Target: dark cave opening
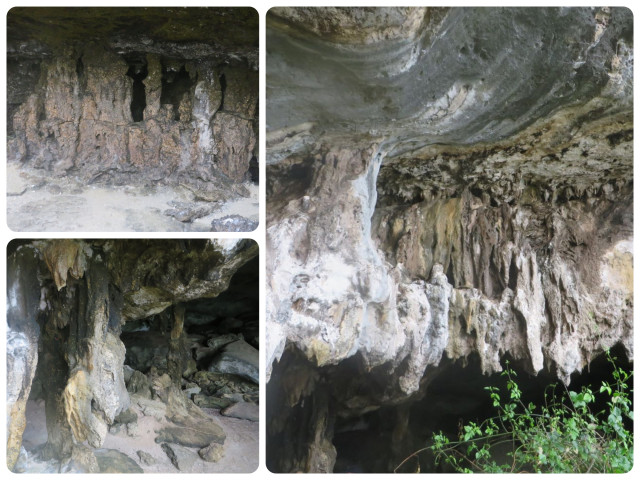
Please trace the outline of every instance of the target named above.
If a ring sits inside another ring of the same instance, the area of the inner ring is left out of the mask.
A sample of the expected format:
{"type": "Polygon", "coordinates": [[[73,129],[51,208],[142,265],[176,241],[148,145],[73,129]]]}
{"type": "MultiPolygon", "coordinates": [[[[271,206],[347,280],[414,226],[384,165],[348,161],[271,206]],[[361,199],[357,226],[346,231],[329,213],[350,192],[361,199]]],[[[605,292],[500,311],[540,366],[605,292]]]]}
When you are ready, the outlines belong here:
{"type": "MultiPolygon", "coordinates": [[[[465,365],[463,361],[450,362],[434,377],[415,399],[394,407],[383,407],[367,414],[342,420],[338,416],[335,423],[333,443],[336,447],[337,457],[334,472],[391,472],[414,453],[432,444],[432,434],[442,431],[451,439],[456,439],[464,426],[471,422],[479,423],[495,415],[497,411],[493,406],[486,387],[498,387],[505,398],[507,378],[499,373],[488,376],[482,375],[478,356],[468,357],[465,365]]],[[[522,402],[543,405],[554,392],[559,397],[566,393],[564,386],[551,372],[543,371],[534,376],[529,374],[518,361],[509,360],[509,365],[516,373],[516,381],[522,392],[522,402]]],[[[579,392],[584,387],[589,387],[596,395],[596,400],[591,408],[592,412],[602,411],[606,406],[606,398],[598,393],[603,381],[612,382],[613,367],[604,354],[600,354],[583,372],[572,374],[569,390],[579,392]]],[[[445,465],[436,465],[432,454],[427,450],[409,460],[399,468],[398,472],[442,472],[448,469],[445,465]]],[[[616,358],[616,365],[627,371],[632,371],[633,365],[627,358],[622,345],[611,348],[611,356],[616,358]]],[[[499,461],[506,459],[508,449],[497,448],[494,454],[499,461]]],[[[626,427],[632,428],[630,420],[626,427]]]]}
{"type": "Polygon", "coordinates": [[[180,105],[183,99],[184,95],[190,91],[194,83],[191,78],[184,65],[178,70],[168,66],[162,66],[161,91],[160,103],[163,105],[173,105],[173,119],[180,122],[180,105]]]}
{"type": "MultiPolygon", "coordinates": [[[[425,378],[420,391],[404,400],[384,403],[385,388],[381,380],[382,370],[366,373],[356,365],[358,360],[353,358],[336,366],[316,368],[296,349],[289,346],[274,367],[271,379],[267,386],[267,466],[271,472],[291,472],[303,470],[312,464],[308,457],[318,449],[325,453],[331,451],[314,440],[320,430],[335,448],[334,473],[380,473],[397,471],[403,473],[432,473],[450,471],[446,465],[437,465],[432,454],[427,450],[411,455],[432,444],[432,434],[442,431],[451,439],[456,439],[463,426],[472,421],[479,423],[496,414],[486,387],[496,387],[505,392],[507,378],[501,374],[483,375],[478,355],[473,355],[464,360],[452,361],[446,359],[425,378]]],[[[566,391],[553,372],[542,371],[535,375],[528,374],[522,362],[504,357],[503,364],[507,361],[516,374],[516,380],[522,392],[522,402],[542,405],[553,390],[560,396],[566,391]]],[[[602,411],[605,399],[598,392],[603,381],[612,382],[613,367],[602,353],[582,372],[572,374],[569,390],[579,392],[584,385],[590,387],[598,399],[592,406],[592,412],[602,411]]],[[[632,372],[633,364],[627,359],[623,346],[616,346],[610,350],[618,366],[632,372]]],[[[493,453],[499,461],[508,455],[508,450],[498,448],[493,453]]]]}
{"type": "Polygon", "coordinates": [[[250,181],[258,186],[259,180],[259,167],[257,158],[255,155],[250,158],[249,167],[247,172],[247,176],[250,181]]]}
{"type": "Polygon", "coordinates": [[[85,90],[84,89],[86,82],[84,63],[82,60],[82,57],[79,57],[76,62],[76,74],[78,78],[78,82],[81,90],[85,90]]]}
{"type": "Polygon", "coordinates": [[[128,62],[130,66],[126,75],[133,79],[132,92],[132,98],[130,108],[133,122],[140,122],[144,120],[144,110],[146,107],[146,101],[145,86],[143,81],[148,75],[146,60],[142,59],[129,60],[128,62]]]}
{"type": "Polygon", "coordinates": [[[219,78],[221,89],[221,98],[220,105],[218,110],[223,111],[224,109],[224,103],[226,90],[227,86],[226,77],[224,73],[219,76],[219,78]]]}
{"type": "Polygon", "coordinates": [[[508,286],[514,293],[517,287],[517,281],[518,269],[516,265],[516,259],[514,255],[511,260],[509,268],[508,286]]]}
{"type": "MultiPolygon", "coordinates": [[[[200,298],[183,303],[184,311],[184,333],[187,340],[183,356],[186,370],[209,371],[224,347],[234,342],[246,344],[257,351],[259,347],[259,319],[258,262],[257,258],[250,261],[238,270],[231,279],[228,289],[213,298],[200,298]]],[[[158,371],[166,371],[173,317],[172,307],[150,317],[124,323],[121,339],[126,347],[125,364],[145,374],[154,366],[158,371]]]]}
{"type": "Polygon", "coordinates": [[[284,206],[293,199],[300,198],[308,194],[316,173],[313,162],[309,160],[298,160],[294,162],[283,162],[280,164],[269,165],[266,180],[267,197],[271,203],[273,210],[277,210],[279,206],[284,206]],[[275,200],[271,199],[277,199],[278,206],[275,205],[275,200]]]}

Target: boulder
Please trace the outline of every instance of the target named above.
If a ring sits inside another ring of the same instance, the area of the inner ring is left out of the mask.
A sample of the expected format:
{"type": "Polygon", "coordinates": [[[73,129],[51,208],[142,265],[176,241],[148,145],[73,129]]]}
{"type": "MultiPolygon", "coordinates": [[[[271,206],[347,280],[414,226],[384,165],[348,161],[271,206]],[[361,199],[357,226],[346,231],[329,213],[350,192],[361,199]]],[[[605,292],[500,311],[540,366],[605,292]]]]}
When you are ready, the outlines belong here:
{"type": "Polygon", "coordinates": [[[220,413],[225,416],[248,420],[256,422],[259,421],[259,409],[258,405],[248,402],[238,402],[227,407],[221,410],[220,413]]]}
{"type": "Polygon", "coordinates": [[[199,455],[190,449],[180,445],[169,443],[162,443],[161,447],[176,468],[182,472],[191,472],[195,463],[199,460],[199,455]]]}
{"type": "Polygon", "coordinates": [[[199,450],[198,453],[200,457],[204,460],[208,462],[218,462],[224,455],[225,451],[224,446],[219,444],[214,443],[199,450]]]}
{"type": "Polygon", "coordinates": [[[99,473],[144,473],[143,469],[132,459],[125,454],[117,450],[111,449],[99,449],[94,452],[99,466],[99,473]]]}
{"type": "Polygon", "coordinates": [[[189,447],[203,448],[213,443],[223,444],[226,437],[224,430],[211,419],[207,422],[194,418],[188,417],[181,420],[177,420],[161,429],[155,439],[155,443],[173,443],[189,447]]]}
{"type": "Polygon", "coordinates": [[[146,375],[136,369],[130,376],[129,380],[127,383],[127,389],[129,393],[148,398],[151,398],[152,393],[151,389],[152,387],[151,382],[146,375]]]}
{"type": "Polygon", "coordinates": [[[232,403],[229,399],[218,397],[199,394],[193,396],[193,402],[198,406],[202,408],[214,408],[218,409],[228,407],[232,403]]]}
{"type": "Polygon", "coordinates": [[[157,460],[150,454],[142,450],[139,450],[136,452],[142,464],[149,466],[153,465],[157,463],[157,460]]]}
{"type": "Polygon", "coordinates": [[[233,334],[225,334],[221,335],[217,335],[207,340],[207,346],[209,347],[211,354],[213,354],[220,350],[223,347],[229,344],[237,341],[241,339],[237,335],[233,334]]]}
{"type": "Polygon", "coordinates": [[[214,219],[211,224],[212,231],[217,232],[249,232],[254,230],[258,227],[258,222],[246,218],[238,215],[228,215],[218,219],[214,219]]]}
{"type": "Polygon", "coordinates": [[[209,366],[208,371],[213,372],[224,373],[236,375],[246,378],[256,383],[259,383],[259,351],[247,343],[243,340],[239,340],[225,346],[222,352],[215,357],[209,366]]]}

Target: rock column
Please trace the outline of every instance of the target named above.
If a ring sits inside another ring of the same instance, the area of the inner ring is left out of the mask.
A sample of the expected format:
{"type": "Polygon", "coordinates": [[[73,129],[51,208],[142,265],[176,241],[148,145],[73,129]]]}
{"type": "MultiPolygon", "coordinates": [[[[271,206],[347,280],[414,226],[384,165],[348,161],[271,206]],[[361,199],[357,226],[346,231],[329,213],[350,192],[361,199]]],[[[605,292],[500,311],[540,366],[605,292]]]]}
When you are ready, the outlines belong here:
{"type": "Polygon", "coordinates": [[[18,251],[8,260],[7,273],[7,320],[8,326],[7,335],[7,468],[12,469],[17,461],[22,441],[22,437],[26,424],[26,404],[30,393],[38,359],[38,349],[39,327],[36,321],[40,303],[40,289],[38,279],[38,255],[32,247],[19,247],[18,251]]]}

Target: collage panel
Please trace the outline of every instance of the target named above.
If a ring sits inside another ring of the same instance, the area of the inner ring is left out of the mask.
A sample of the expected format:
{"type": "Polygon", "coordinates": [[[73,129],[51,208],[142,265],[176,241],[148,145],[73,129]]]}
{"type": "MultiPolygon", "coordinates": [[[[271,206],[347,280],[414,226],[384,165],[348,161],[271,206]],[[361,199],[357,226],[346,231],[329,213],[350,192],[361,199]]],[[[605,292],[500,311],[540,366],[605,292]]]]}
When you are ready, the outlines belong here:
{"type": "Polygon", "coordinates": [[[259,467],[259,246],[254,240],[164,239],[21,239],[10,242],[7,249],[7,466],[11,472],[38,473],[252,473],[259,467]]]}
{"type": "Polygon", "coordinates": [[[257,229],[259,212],[258,163],[258,86],[259,16],[255,8],[143,7],[14,7],[7,13],[7,220],[9,228],[15,232],[249,232],[257,229]]]}
{"type": "Polygon", "coordinates": [[[267,241],[266,276],[266,468],[274,473],[629,472],[633,463],[633,13],[627,8],[570,8],[274,7],[266,14],[266,113],[267,241]]]}
{"type": "Polygon", "coordinates": [[[627,473],[633,467],[633,206],[633,12],[625,7],[272,7],[268,4],[198,7],[6,7],[6,138],[2,227],[6,255],[0,255],[6,310],[6,463],[9,473],[182,473],[254,475],[297,473],[627,473]]]}

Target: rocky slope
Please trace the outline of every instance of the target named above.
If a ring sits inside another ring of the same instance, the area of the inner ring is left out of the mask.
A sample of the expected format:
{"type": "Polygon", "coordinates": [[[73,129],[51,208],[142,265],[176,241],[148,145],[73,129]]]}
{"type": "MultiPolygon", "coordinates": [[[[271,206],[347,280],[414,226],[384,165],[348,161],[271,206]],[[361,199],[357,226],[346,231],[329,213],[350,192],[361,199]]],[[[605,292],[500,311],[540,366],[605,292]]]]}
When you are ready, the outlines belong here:
{"type": "Polygon", "coordinates": [[[374,412],[397,416],[396,427],[382,442],[390,465],[412,452],[399,448],[412,423],[409,408],[429,393],[429,385],[454,361],[470,362],[486,375],[502,370],[501,360],[508,356],[530,375],[554,377],[567,383],[604,350],[621,345],[628,358],[633,358],[633,226],[632,15],[627,9],[283,9],[272,9],[268,19],[268,279],[267,353],[268,397],[268,467],[275,471],[332,471],[340,457],[338,437],[349,419],[361,419],[374,412]]]}
{"type": "Polygon", "coordinates": [[[180,186],[192,192],[196,200],[216,203],[239,196],[248,197],[250,192],[241,183],[251,179],[257,165],[258,27],[257,11],[245,8],[116,8],[59,8],[14,8],[8,14],[8,96],[8,161],[42,173],[44,178],[51,176],[74,178],[80,185],[165,185],[180,186]]]}
{"type": "Polygon", "coordinates": [[[7,456],[8,468],[34,472],[48,461],[53,471],[70,472],[116,471],[132,461],[134,470],[143,471],[133,459],[117,460],[110,471],[102,464],[103,446],[109,435],[122,434],[160,444],[176,467],[187,472],[190,467],[174,459],[187,455],[198,459],[197,451],[175,452],[185,448],[210,449],[199,456],[212,463],[221,458],[226,435],[221,427],[198,407],[226,409],[228,415],[257,421],[258,386],[254,372],[258,366],[257,265],[257,246],[253,241],[163,240],[39,240],[12,242],[9,247],[7,284],[8,438],[7,456]],[[45,443],[23,445],[23,431],[39,414],[26,415],[27,403],[42,402],[46,419],[45,443]],[[156,432],[139,428],[138,420],[148,426],[144,417],[156,418],[156,432]]]}

